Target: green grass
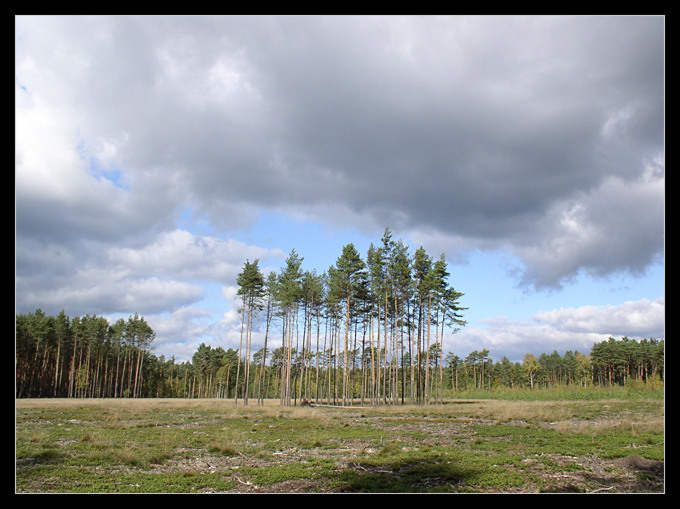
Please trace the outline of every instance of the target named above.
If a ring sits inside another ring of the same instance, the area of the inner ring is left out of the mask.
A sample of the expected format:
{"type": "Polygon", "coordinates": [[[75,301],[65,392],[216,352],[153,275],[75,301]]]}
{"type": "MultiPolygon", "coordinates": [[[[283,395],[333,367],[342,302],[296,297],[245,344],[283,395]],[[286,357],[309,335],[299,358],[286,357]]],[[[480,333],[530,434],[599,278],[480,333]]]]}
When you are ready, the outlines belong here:
{"type": "Polygon", "coordinates": [[[577,385],[559,385],[548,387],[520,388],[498,387],[492,390],[482,389],[467,389],[456,391],[450,391],[446,394],[449,398],[466,400],[473,399],[488,399],[534,401],[595,401],[617,399],[629,401],[646,400],[664,400],[664,391],[663,382],[654,383],[631,383],[627,386],[617,386],[603,387],[596,385],[584,387],[577,385]]]}
{"type": "MultiPolygon", "coordinates": [[[[181,493],[251,491],[357,492],[386,493],[591,491],[601,487],[603,473],[619,474],[613,461],[634,454],[654,461],[664,461],[664,402],[656,399],[630,400],[619,398],[595,401],[570,399],[551,401],[456,400],[444,405],[419,406],[367,407],[360,410],[280,407],[273,403],[263,407],[238,405],[220,400],[16,400],[16,491],[35,493],[181,493]],[[584,459],[596,459],[604,470],[596,472],[584,459]]],[[[647,472],[637,472],[637,478],[621,477],[613,489],[627,491],[663,491],[663,481],[647,472]]]]}

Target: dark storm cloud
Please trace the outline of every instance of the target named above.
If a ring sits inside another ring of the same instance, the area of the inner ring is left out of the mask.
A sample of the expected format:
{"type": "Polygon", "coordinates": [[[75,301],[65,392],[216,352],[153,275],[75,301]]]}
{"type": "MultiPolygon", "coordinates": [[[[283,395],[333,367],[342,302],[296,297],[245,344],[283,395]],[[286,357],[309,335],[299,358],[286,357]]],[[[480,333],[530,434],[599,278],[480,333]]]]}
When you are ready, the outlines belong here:
{"type": "Polygon", "coordinates": [[[547,213],[552,204],[598,186],[610,174],[633,180],[643,172],[644,160],[663,151],[663,24],[660,18],[387,18],[239,19],[243,53],[255,70],[252,75],[276,129],[254,133],[261,136],[252,155],[257,162],[246,177],[242,172],[247,157],[234,163],[234,181],[223,181],[242,196],[268,203],[293,203],[299,206],[330,200],[359,211],[397,210],[406,218],[404,227],[431,226],[455,234],[508,240],[535,228],[538,219],[547,213]],[[268,148],[273,148],[271,164],[260,164],[268,148]]]}
{"type": "Polygon", "coordinates": [[[345,186],[333,186],[335,200],[361,212],[398,211],[404,229],[430,228],[453,235],[512,245],[521,254],[544,249],[544,257],[525,257],[530,265],[524,280],[551,286],[585,266],[602,273],[618,270],[634,270],[652,261],[663,245],[663,171],[655,173],[655,193],[649,194],[650,185],[639,186],[650,165],[663,166],[663,20],[659,18],[501,18],[417,18],[329,23],[309,38],[316,42],[289,54],[283,49],[275,54],[290,118],[289,144],[305,157],[310,169],[308,183],[317,168],[327,168],[341,176],[345,186]],[[568,242],[560,233],[560,226],[573,207],[581,207],[588,222],[576,227],[597,229],[598,236],[575,247],[570,265],[551,265],[550,242],[568,242]],[[623,202],[608,192],[613,178],[632,194],[632,201],[623,202]],[[624,229],[617,219],[623,215],[633,220],[634,210],[646,221],[630,221],[624,229]]]}
{"type": "MultiPolygon", "coordinates": [[[[175,219],[178,210],[189,205],[216,224],[234,225],[250,219],[254,207],[291,210],[338,222],[351,220],[380,232],[388,224],[407,232],[427,231],[477,246],[509,246],[526,261],[524,281],[540,286],[554,285],[585,267],[600,274],[621,270],[639,270],[663,248],[663,207],[664,19],[660,17],[294,17],[69,17],[19,21],[18,43],[17,74],[28,92],[39,90],[68,108],[60,113],[78,127],[84,147],[93,147],[99,138],[113,145],[129,190],[108,190],[112,194],[128,194],[129,209],[109,208],[111,224],[122,224],[132,216],[158,227],[175,219]],[[52,91],[31,76],[35,68],[56,79],[52,91]],[[629,193],[627,203],[616,199],[615,188],[629,193]],[[645,220],[637,224],[635,213],[643,211],[645,220]],[[622,225],[620,210],[633,222],[622,225]]],[[[31,220],[35,205],[26,187],[17,188],[22,215],[16,231],[23,236],[38,230],[41,221],[31,220]]],[[[91,205],[83,201],[81,209],[70,209],[69,228],[88,230],[77,223],[91,205]]]]}

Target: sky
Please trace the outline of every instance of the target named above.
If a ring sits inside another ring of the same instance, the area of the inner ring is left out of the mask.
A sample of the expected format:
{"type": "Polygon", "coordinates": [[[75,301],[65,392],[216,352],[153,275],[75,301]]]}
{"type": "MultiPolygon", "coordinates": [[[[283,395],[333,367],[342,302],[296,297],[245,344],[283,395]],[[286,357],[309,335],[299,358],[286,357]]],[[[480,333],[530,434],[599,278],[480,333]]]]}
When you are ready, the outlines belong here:
{"type": "Polygon", "coordinates": [[[665,18],[661,16],[15,16],[15,312],[104,316],[112,320],[140,313],[156,332],[153,353],[181,362],[189,360],[200,344],[237,349],[240,330],[236,278],[246,260],[258,259],[263,272],[281,271],[292,248],[303,258],[302,269],[322,273],[338,259],[344,245],[352,242],[364,257],[371,243],[379,245],[386,227],[414,251],[422,245],[433,258],[446,255],[451,285],[461,292],[467,326],[444,339],[444,350],[464,358],[470,351],[487,349],[492,360],[520,361],[526,353],[584,352],[609,337],[665,338],[665,18]]]}

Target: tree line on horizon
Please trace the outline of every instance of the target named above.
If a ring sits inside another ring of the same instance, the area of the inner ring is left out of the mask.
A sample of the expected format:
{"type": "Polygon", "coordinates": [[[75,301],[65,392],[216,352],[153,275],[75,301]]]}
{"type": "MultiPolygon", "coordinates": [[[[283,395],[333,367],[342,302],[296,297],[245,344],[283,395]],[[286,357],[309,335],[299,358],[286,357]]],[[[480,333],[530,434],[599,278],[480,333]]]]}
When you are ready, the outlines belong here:
{"type": "MultiPolygon", "coordinates": [[[[122,333],[124,328],[144,319],[135,316],[109,324],[105,318],[92,316],[70,318],[62,311],[56,316],[47,316],[39,309],[34,313],[16,316],[16,397],[58,397],[117,398],[140,397],[171,398],[234,398],[238,393],[242,398],[248,385],[251,398],[280,399],[280,384],[283,361],[283,347],[274,348],[263,362],[264,347],[254,351],[249,366],[250,376],[245,380],[246,366],[237,349],[200,344],[191,359],[180,363],[151,353],[149,343],[155,333],[147,326],[140,342],[132,332],[122,333]],[[242,374],[238,380],[235,374],[240,366],[242,374]]],[[[457,390],[546,387],[566,385],[610,387],[664,379],[664,340],[611,338],[595,344],[588,355],[578,352],[526,354],[522,362],[512,362],[506,357],[494,362],[487,349],[475,350],[463,358],[449,351],[444,358],[442,395],[453,395],[457,390]]],[[[302,392],[302,352],[292,349],[293,404],[310,395],[325,394],[323,386],[317,391],[313,381],[311,391],[302,392]]],[[[351,378],[366,379],[366,366],[357,365],[350,373],[351,378]]],[[[365,404],[359,387],[356,400],[365,404]]],[[[337,370],[332,370],[331,380],[338,380],[337,370]]],[[[312,366],[312,380],[316,380],[316,368],[312,366]]],[[[323,402],[328,400],[316,397],[316,401],[323,402]]],[[[351,359],[359,352],[350,352],[351,359]]],[[[431,350],[439,352],[438,344],[431,350]]]]}
{"type": "Polygon", "coordinates": [[[411,256],[401,240],[395,241],[387,228],[378,247],[371,244],[364,260],[352,244],[345,245],[335,264],[322,274],[302,269],[302,259],[293,249],[281,270],[264,276],[257,260],[247,260],[237,278],[241,322],[239,347],[226,349],[201,344],[190,361],[180,363],[153,355],[151,348],[155,333],[138,314],[111,324],[104,318],[89,315],[70,319],[63,311],[53,318],[40,311],[16,316],[16,397],[144,397],[233,398],[234,402],[277,398],[284,407],[305,400],[338,405],[442,402],[445,392],[478,388],[550,386],[564,384],[625,385],[631,380],[663,378],[664,340],[613,339],[594,345],[589,356],[576,352],[526,355],[521,363],[504,358],[494,363],[486,349],[475,351],[461,359],[451,351],[445,355],[441,347],[446,334],[455,334],[465,325],[459,300],[464,295],[451,285],[445,256],[434,259],[421,247],[411,256]],[[253,334],[257,331],[264,342],[258,350],[253,351],[253,334]]]}

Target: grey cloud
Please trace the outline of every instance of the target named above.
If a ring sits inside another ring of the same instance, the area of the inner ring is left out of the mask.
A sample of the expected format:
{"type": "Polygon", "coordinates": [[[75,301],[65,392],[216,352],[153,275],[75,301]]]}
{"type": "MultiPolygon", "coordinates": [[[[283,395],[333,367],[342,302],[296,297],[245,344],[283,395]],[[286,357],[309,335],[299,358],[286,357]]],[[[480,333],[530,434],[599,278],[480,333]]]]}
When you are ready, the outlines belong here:
{"type": "Polygon", "coordinates": [[[286,254],[278,250],[267,249],[231,240],[224,241],[218,238],[191,234],[182,230],[175,230],[152,237],[138,247],[130,244],[83,241],[76,244],[49,242],[27,238],[17,241],[17,277],[16,281],[17,309],[26,313],[40,307],[46,312],[57,313],[67,304],[69,313],[77,314],[98,313],[138,313],[149,314],[177,310],[195,303],[205,297],[205,291],[197,282],[213,281],[223,284],[232,284],[241,268],[244,259],[283,259],[286,254]]]}
{"type": "MultiPolygon", "coordinates": [[[[252,209],[259,207],[313,214],[323,212],[329,220],[352,218],[381,231],[386,224],[408,231],[420,230],[477,246],[511,246],[527,263],[524,281],[546,286],[555,285],[584,266],[599,273],[639,269],[659,254],[662,243],[663,208],[644,208],[663,199],[662,191],[634,185],[645,172],[645,162],[663,153],[664,21],[662,17],[587,16],[583,17],[340,17],[197,17],[72,17],[40,19],[48,26],[35,28],[30,18],[18,21],[18,78],[29,91],[39,91],[72,106],[73,121],[87,136],[120,141],[116,159],[129,182],[134,205],[130,217],[142,217],[158,231],[170,223],[177,211],[190,204],[217,224],[231,225],[252,218],[252,209]],[[560,226],[564,213],[580,205],[601,240],[575,245],[557,261],[544,249],[567,238],[560,226]],[[612,199],[610,182],[631,183],[626,211],[628,233],[622,236],[621,216],[605,210],[625,210],[622,203],[596,202],[612,199]],[[36,36],[46,54],[23,50],[23,44],[34,44],[36,36]],[[40,79],[46,74],[56,78],[52,91],[40,79]],[[29,70],[27,55],[41,72],[29,70]],[[48,48],[47,32],[57,45],[48,48]],[[645,210],[644,222],[634,219],[645,210]]],[[[20,232],[24,234],[40,222],[28,223],[34,202],[22,195],[20,232]]],[[[110,217],[126,218],[121,210],[110,217]]]]}
{"type": "MultiPolygon", "coordinates": [[[[502,18],[493,20],[493,30],[469,39],[466,34],[486,28],[484,19],[452,19],[426,35],[419,32],[420,52],[413,48],[406,63],[385,51],[386,29],[375,36],[381,28],[370,23],[371,35],[355,26],[343,33],[344,23],[326,25],[335,37],[330,42],[306,25],[301,31],[316,44],[297,47],[288,54],[284,45],[267,63],[277,68],[280,87],[270,90],[286,107],[290,166],[308,167],[307,179],[313,181],[320,167],[344,176],[345,186],[336,187],[335,199],[356,209],[398,208],[406,213],[411,226],[433,224],[449,232],[504,239],[527,230],[554,202],[595,186],[610,173],[625,171],[628,176],[640,170],[641,158],[662,149],[662,65],[649,74],[650,64],[639,56],[645,54],[658,64],[664,36],[655,34],[654,20],[643,20],[647,31],[636,30],[635,19],[628,23],[622,19],[596,20],[605,30],[626,32],[611,41],[591,27],[589,18],[564,21],[536,32],[502,18]],[[609,115],[631,103],[647,105],[629,122],[621,144],[609,148],[599,134],[609,115]],[[646,137],[638,142],[633,136],[639,123],[649,124],[652,119],[654,129],[645,129],[646,137]],[[626,52],[636,44],[646,49],[649,38],[655,44],[647,51],[638,48],[631,59],[626,52]],[[458,46],[445,44],[458,36],[458,46]],[[356,40],[369,40],[363,47],[356,40]]],[[[283,181],[279,201],[301,180],[283,181]]],[[[294,198],[303,204],[314,199],[292,192],[294,198]]],[[[408,22],[429,24],[429,18],[408,22]]]]}
{"type": "MultiPolygon", "coordinates": [[[[18,275],[16,280],[17,312],[30,312],[38,308],[50,314],[56,314],[62,309],[74,316],[89,314],[124,314],[138,312],[142,314],[155,314],[180,308],[200,300],[204,293],[202,288],[187,282],[151,276],[139,277],[131,274],[126,270],[112,269],[107,266],[85,261],[84,256],[80,261],[86,265],[61,276],[42,276],[42,281],[37,280],[41,275],[25,274],[18,275]]],[[[50,266],[52,273],[64,269],[51,261],[50,266]]]]}
{"type": "Polygon", "coordinates": [[[598,277],[624,271],[638,275],[643,274],[648,266],[658,262],[664,251],[664,192],[663,161],[656,160],[648,163],[643,174],[637,179],[629,181],[613,176],[606,179],[598,188],[582,193],[570,201],[556,202],[544,218],[537,222],[531,238],[516,246],[517,252],[524,260],[528,267],[522,277],[524,283],[540,287],[559,286],[563,280],[576,276],[581,270],[598,277]]]}

